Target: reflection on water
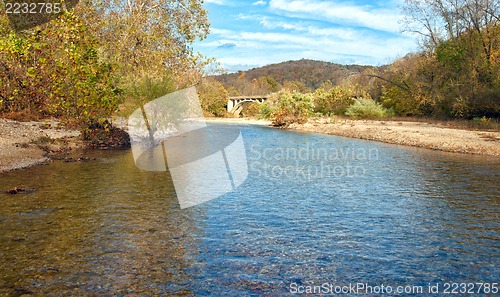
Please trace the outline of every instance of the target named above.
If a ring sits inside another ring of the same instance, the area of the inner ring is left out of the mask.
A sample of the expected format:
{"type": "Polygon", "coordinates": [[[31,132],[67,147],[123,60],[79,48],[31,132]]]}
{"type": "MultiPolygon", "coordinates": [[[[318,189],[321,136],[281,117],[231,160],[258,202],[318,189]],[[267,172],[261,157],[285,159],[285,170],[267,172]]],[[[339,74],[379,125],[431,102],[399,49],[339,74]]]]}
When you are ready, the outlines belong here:
{"type": "Polygon", "coordinates": [[[239,296],[264,294],[274,296],[285,295],[292,282],[304,285],[328,282],[341,285],[358,282],[367,282],[373,285],[423,285],[447,281],[498,282],[500,247],[499,241],[500,163],[498,158],[450,154],[322,135],[295,133],[258,127],[242,126],[249,162],[249,178],[237,191],[196,207],[180,210],[170,176],[166,173],[143,172],[136,169],[130,151],[94,152],[98,161],[78,163],[52,163],[48,165],[0,175],[0,189],[4,190],[18,186],[38,189],[33,194],[11,195],[0,193],[0,295],[159,295],[208,295],[239,296]],[[359,169],[353,174],[346,174],[349,166],[359,169]],[[325,147],[331,149],[323,155],[317,149],[325,147]],[[289,156],[279,155],[288,148],[289,156]]]}

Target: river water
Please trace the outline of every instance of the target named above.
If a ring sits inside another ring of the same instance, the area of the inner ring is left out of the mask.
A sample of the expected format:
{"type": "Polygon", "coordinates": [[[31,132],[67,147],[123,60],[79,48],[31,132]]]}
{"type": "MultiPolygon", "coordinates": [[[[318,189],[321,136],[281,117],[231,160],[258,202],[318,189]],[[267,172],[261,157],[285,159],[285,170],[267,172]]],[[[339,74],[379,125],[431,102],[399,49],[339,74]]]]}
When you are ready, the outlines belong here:
{"type": "MultiPolygon", "coordinates": [[[[498,283],[500,272],[500,158],[453,154],[324,135],[292,132],[253,126],[227,126],[228,129],[242,129],[249,169],[248,178],[238,189],[206,203],[180,210],[170,175],[165,172],[145,172],[136,168],[130,151],[96,151],[87,153],[97,161],[69,163],[58,162],[0,175],[0,295],[13,296],[27,294],[39,296],[149,296],[153,295],[202,296],[281,296],[323,285],[338,290],[367,283],[374,290],[386,287],[422,290],[422,295],[428,295],[429,286],[438,286],[439,295],[445,295],[446,283],[498,283]],[[2,192],[17,186],[36,189],[34,193],[9,195],[2,192]]],[[[354,292],[352,288],[346,295],[380,295],[366,289],[354,292]]],[[[476,295],[493,296],[493,291],[480,288],[475,284],[476,295]]]]}

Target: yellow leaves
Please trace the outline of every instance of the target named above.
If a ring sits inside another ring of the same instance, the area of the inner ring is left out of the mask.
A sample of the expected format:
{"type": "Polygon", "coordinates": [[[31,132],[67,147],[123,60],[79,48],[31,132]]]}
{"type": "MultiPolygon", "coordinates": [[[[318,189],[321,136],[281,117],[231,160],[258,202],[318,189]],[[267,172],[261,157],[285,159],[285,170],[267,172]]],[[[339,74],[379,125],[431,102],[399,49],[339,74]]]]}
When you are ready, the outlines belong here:
{"type": "Polygon", "coordinates": [[[495,65],[500,63],[500,50],[492,50],[491,55],[492,63],[495,64],[495,65]]]}
{"type": "Polygon", "coordinates": [[[30,67],[27,69],[27,73],[26,73],[28,77],[30,77],[34,78],[36,75],[36,69],[34,67],[30,67]]]}
{"type": "Polygon", "coordinates": [[[102,67],[97,54],[97,41],[90,35],[84,32],[86,28],[78,18],[71,14],[63,14],[60,18],[49,23],[40,33],[23,35],[12,34],[0,40],[0,57],[6,64],[6,68],[10,73],[0,73],[1,80],[0,91],[3,97],[15,99],[15,103],[8,105],[11,110],[22,110],[28,106],[32,111],[38,111],[44,114],[59,116],[76,119],[82,124],[90,123],[97,117],[107,117],[116,107],[118,99],[116,92],[115,78],[111,73],[111,67],[102,67]]]}

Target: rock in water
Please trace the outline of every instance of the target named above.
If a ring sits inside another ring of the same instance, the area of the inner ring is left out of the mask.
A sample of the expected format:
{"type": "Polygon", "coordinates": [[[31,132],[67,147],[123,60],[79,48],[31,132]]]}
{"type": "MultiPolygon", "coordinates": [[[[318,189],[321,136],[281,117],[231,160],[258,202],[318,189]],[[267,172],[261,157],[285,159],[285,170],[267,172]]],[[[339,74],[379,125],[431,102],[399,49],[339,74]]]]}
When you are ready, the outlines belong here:
{"type": "Polygon", "coordinates": [[[31,193],[37,190],[33,189],[28,189],[16,187],[15,188],[7,190],[6,193],[10,194],[27,193],[31,193]]]}

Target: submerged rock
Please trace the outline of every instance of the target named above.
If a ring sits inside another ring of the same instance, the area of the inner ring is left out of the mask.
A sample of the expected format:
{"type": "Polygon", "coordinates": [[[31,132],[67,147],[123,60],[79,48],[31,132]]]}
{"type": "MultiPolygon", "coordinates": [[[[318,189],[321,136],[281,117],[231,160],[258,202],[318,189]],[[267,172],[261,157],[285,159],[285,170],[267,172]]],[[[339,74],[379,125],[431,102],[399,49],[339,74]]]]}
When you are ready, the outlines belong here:
{"type": "Polygon", "coordinates": [[[91,161],[95,161],[96,159],[97,158],[82,157],[74,158],[70,157],[66,157],[64,160],[64,162],[70,163],[71,162],[76,162],[91,161]]]}
{"type": "Polygon", "coordinates": [[[31,193],[36,191],[36,189],[28,189],[16,187],[15,188],[7,190],[6,193],[10,194],[27,193],[31,193]]]}

